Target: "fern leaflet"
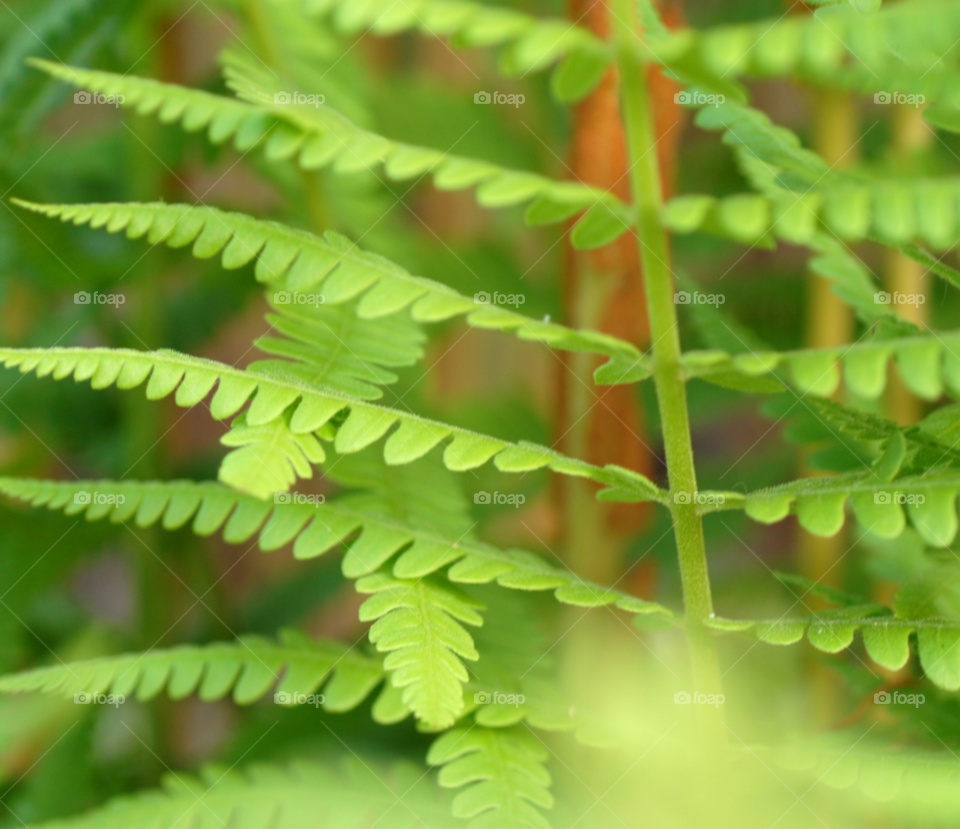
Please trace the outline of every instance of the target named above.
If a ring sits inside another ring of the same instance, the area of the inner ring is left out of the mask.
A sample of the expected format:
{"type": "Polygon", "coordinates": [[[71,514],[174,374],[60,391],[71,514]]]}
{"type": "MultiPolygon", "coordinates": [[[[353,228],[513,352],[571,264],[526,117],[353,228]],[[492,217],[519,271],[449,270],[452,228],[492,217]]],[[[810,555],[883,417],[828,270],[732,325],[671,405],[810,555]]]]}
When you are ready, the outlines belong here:
{"type": "Polygon", "coordinates": [[[427,758],[428,763],[443,766],[438,779],[442,786],[453,788],[469,787],[455,797],[452,806],[454,817],[471,818],[470,829],[491,829],[496,826],[511,829],[549,829],[549,823],[535,807],[550,809],[554,803],[548,789],[551,778],[544,765],[548,752],[530,733],[518,728],[493,730],[477,726],[471,728],[457,728],[446,733],[432,745],[427,758]]]}

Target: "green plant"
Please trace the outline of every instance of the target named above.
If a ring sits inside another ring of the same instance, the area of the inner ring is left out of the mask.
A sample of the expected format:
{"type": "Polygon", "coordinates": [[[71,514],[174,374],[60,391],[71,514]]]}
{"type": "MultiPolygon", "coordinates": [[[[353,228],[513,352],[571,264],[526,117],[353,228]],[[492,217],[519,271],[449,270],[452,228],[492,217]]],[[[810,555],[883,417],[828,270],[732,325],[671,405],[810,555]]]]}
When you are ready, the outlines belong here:
{"type": "MultiPolygon", "coordinates": [[[[808,641],[827,655],[854,648],[891,673],[909,665],[913,641],[925,690],[960,691],[960,572],[943,553],[956,539],[960,464],[957,405],[936,407],[918,424],[899,425],[877,407],[893,360],[906,387],[926,402],[960,394],[960,332],[921,330],[876,298],[880,287],[849,244],[868,241],[905,252],[956,288],[960,275],[931,252],[952,249],[960,235],[960,179],[874,171],[838,172],[749,102],[741,79],[783,77],[861,92],[896,90],[934,103],[924,114],[938,129],[959,131],[956,59],[949,49],[960,6],[951,0],[830,4],[815,15],[700,30],[667,30],[651,3],[617,0],[610,9],[614,32],[608,41],[564,20],[542,21],[510,9],[436,0],[413,3],[272,0],[257,7],[277,24],[318,18],[341,34],[395,35],[410,30],[450,38],[454,47],[499,47],[498,70],[512,77],[552,69],[551,92],[563,104],[588,96],[612,66],[618,72],[633,199],[628,205],[608,191],[380,136],[330,107],[288,103],[293,78],[236,49],[221,56],[229,96],[145,78],[31,58],[34,69],[206,137],[245,153],[257,151],[306,191],[318,169],[341,177],[365,170],[394,183],[430,177],[439,190],[473,189],[481,208],[524,207],[528,226],[570,223],[570,242],[580,250],[600,248],[629,233],[638,239],[652,348],[511,311],[409,271],[330,228],[321,234],[199,204],[138,203],[44,204],[14,198],[24,211],[214,258],[228,271],[248,267],[265,287],[270,333],[253,344],[269,358],[242,367],[173,351],[60,345],[0,349],[0,363],[21,373],[127,391],[144,386],[147,400],[207,409],[214,421],[230,420],[216,482],[0,478],[0,491],[31,505],[140,530],[156,526],[277,550],[286,546],[303,561],[343,548],[342,573],[365,598],[358,615],[369,627],[369,649],[283,631],[278,642],[262,636],[88,658],[0,677],[0,690],[185,698],[251,704],[275,691],[278,705],[296,704],[321,691],[326,712],[352,711],[375,694],[371,716],[384,727],[413,718],[419,731],[434,735],[424,758],[442,788],[462,789],[450,801],[417,766],[374,770],[360,759],[342,773],[323,763],[205,771],[203,780],[174,778],[166,792],[134,795],[87,815],[44,825],[174,826],[185,819],[211,825],[238,817],[247,825],[429,826],[548,826],[551,776],[567,764],[538,732],[571,731],[584,745],[609,744],[609,732],[567,699],[560,668],[512,658],[530,614],[529,593],[548,590],[564,606],[602,609],[640,630],[681,629],[689,646],[695,691],[725,697],[719,635],[738,632],[772,645],[808,641]],[[620,465],[594,465],[529,440],[511,441],[412,412],[400,395],[393,406],[379,402],[401,371],[423,359],[431,325],[457,319],[557,350],[597,355],[596,385],[653,384],[666,462],[665,487],[620,465]],[[682,587],[683,611],[639,598],[621,586],[597,585],[533,552],[499,547],[478,539],[453,474],[478,470],[490,461],[498,472],[522,475],[541,469],[594,482],[600,501],[657,504],[669,513],[682,587]],[[676,283],[669,233],[705,233],[768,250],[783,242],[812,249],[811,267],[854,309],[863,325],[857,341],[838,349],[770,350],[716,308],[693,306],[705,338],[724,347],[682,351],[678,288],[697,290],[694,282],[676,283]],[[764,525],[792,516],[814,535],[833,536],[844,526],[848,501],[861,529],[880,543],[902,543],[902,584],[891,606],[798,581],[807,612],[747,620],[722,617],[714,609],[703,517],[737,511],[764,525]],[[698,488],[687,394],[692,380],[749,393],[782,394],[807,413],[858,462],[853,471],[745,491],[698,488]],[[652,70],[673,78],[702,130],[720,131],[752,193],[664,198],[648,78],[652,70]],[[289,493],[319,469],[342,488],[336,499],[289,493]],[[482,704],[500,692],[525,698],[514,707],[482,704]],[[835,608],[810,610],[803,596],[820,592],[835,608]]],[[[785,769],[854,770],[834,781],[884,798],[901,775],[949,814],[952,766],[943,751],[883,753],[909,732],[893,729],[888,741],[852,754],[822,740],[790,757],[770,754],[785,769]]],[[[694,743],[704,754],[745,752],[718,706],[699,706],[694,743]]],[[[575,825],[577,806],[566,804],[555,825],[575,825]]]]}

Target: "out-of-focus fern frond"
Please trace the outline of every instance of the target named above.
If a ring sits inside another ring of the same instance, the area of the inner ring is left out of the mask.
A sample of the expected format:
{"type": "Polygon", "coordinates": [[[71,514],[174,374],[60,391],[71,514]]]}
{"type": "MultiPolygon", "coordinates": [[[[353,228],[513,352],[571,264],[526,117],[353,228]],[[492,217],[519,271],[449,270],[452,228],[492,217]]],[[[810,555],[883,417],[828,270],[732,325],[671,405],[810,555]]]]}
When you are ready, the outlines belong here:
{"type": "Polygon", "coordinates": [[[340,768],[330,767],[314,761],[296,761],[285,767],[274,765],[254,765],[242,771],[218,766],[208,768],[198,777],[180,773],[164,776],[164,789],[117,798],[105,806],[82,815],[34,824],[39,829],[174,829],[183,825],[204,829],[240,824],[251,829],[313,829],[322,824],[350,829],[367,829],[374,821],[379,829],[414,829],[426,824],[437,829],[452,829],[461,824],[450,817],[450,804],[420,768],[405,763],[388,769],[353,757],[340,768]]]}
{"type": "Polygon", "coordinates": [[[732,101],[704,107],[697,113],[696,124],[708,130],[724,130],[724,142],[735,147],[741,169],[761,195],[737,195],[718,200],[708,196],[686,196],[673,200],[665,210],[665,223],[678,233],[701,229],[727,236],[747,244],[771,244],[774,236],[798,244],[814,244],[822,226],[842,240],[859,241],[869,237],[898,248],[920,237],[938,251],[951,247],[960,239],[960,180],[954,177],[878,179],[832,168],[817,154],[802,147],[800,140],[792,131],[773,124],[765,113],[732,101]]]}
{"type": "Polygon", "coordinates": [[[561,61],[553,75],[552,86],[555,95],[562,101],[575,101],[587,95],[600,81],[616,52],[611,44],[599,38],[588,29],[562,20],[541,20],[512,9],[491,7],[482,3],[433,0],[400,4],[387,0],[357,3],[350,0],[310,0],[303,5],[306,13],[331,16],[335,27],[345,34],[356,34],[368,29],[374,35],[391,35],[410,30],[432,37],[449,37],[455,47],[501,47],[499,66],[501,72],[510,75],[524,75],[533,71],[541,71],[561,61]]]}
{"type": "Polygon", "coordinates": [[[296,630],[285,630],[277,643],[258,637],[245,637],[236,642],[219,642],[202,646],[185,646],[119,656],[109,656],[33,670],[0,678],[0,693],[39,691],[70,696],[79,693],[90,695],[111,694],[149,700],[165,691],[172,699],[180,699],[196,693],[204,702],[220,699],[232,693],[233,702],[246,706],[260,699],[276,686],[278,704],[288,705],[305,704],[304,698],[323,689],[324,709],[336,712],[351,710],[361,703],[383,681],[384,673],[379,662],[341,644],[328,640],[317,642],[296,630]]]}
{"type": "Polygon", "coordinates": [[[473,818],[468,826],[472,829],[490,829],[495,826],[511,829],[549,829],[550,825],[536,807],[548,809],[554,804],[549,789],[551,778],[544,765],[548,755],[546,748],[529,733],[521,729],[489,729],[476,726],[471,728],[457,728],[446,733],[433,744],[428,755],[428,763],[442,766],[438,780],[442,786],[453,788],[469,787],[454,797],[452,814],[461,818],[473,818]]]}

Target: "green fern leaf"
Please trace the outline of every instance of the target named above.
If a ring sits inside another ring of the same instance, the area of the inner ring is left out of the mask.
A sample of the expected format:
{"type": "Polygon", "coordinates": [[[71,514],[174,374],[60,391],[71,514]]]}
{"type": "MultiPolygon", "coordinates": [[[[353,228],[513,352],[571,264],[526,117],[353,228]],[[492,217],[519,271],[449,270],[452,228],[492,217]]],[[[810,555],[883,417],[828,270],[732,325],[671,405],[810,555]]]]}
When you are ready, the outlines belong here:
{"type": "MultiPolygon", "coordinates": [[[[276,439],[289,421],[289,435],[304,436],[321,429],[339,412],[349,408],[349,413],[336,432],[335,449],[341,453],[357,452],[378,440],[397,422],[401,427],[385,442],[384,454],[389,463],[410,463],[450,436],[455,439],[443,450],[446,468],[459,471],[478,467],[492,458],[500,470],[519,473],[548,466],[559,473],[588,478],[609,487],[605,497],[612,500],[664,500],[667,496],[643,475],[612,465],[602,468],[566,457],[549,448],[527,443],[511,444],[407,413],[358,401],[339,392],[312,387],[294,375],[268,375],[170,351],[140,352],[134,350],[93,348],[0,349],[3,365],[59,379],[72,375],[76,381],[90,380],[92,387],[100,390],[114,384],[123,389],[135,388],[149,378],[145,391],[149,400],[161,399],[176,391],[175,400],[181,406],[196,406],[217,386],[210,404],[211,416],[220,419],[236,414],[253,394],[252,404],[244,413],[243,427],[275,426],[280,432],[227,438],[234,441],[276,439]],[[410,441],[410,433],[416,433],[419,439],[410,441]]],[[[229,469],[236,479],[234,485],[265,498],[275,479],[258,476],[240,480],[240,472],[257,473],[257,463],[243,447],[241,461],[231,461],[229,469]]],[[[291,456],[277,455],[293,470],[281,475],[281,481],[303,468],[303,457],[316,450],[312,443],[294,440],[275,447],[278,452],[296,448],[291,456]]]]}
{"type": "MultiPolygon", "coordinates": [[[[464,711],[463,685],[469,678],[461,659],[474,660],[479,659],[472,638],[460,622],[477,626],[483,623],[478,611],[483,605],[451,585],[431,576],[415,579],[399,579],[386,571],[359,578],[356,589],[361,593],[373,594],[360,608],[361,621],[376,621],[370,630],[370,641],[382,652],[388,652],[383,668],[392,672],[391,681],[394,686],[403,689],[402,700],[427,727],[439,730],[451,727],[464,711]]],[[[357,574],[370,570],[368,559],[359,563],[357,574]]],[[[351,566],[349,560],[344,561],[345,570],[351,566]]]]}
{"type": "MultiPolygon", "coordinates": [[[[603,215],[616,217],[616,225],[605,224],[619,236],[634,224],[633,211],[610,192],[575,182],[558,182],[536,174],[505,169],[494,164],[395,141],[360,128],[327,105],[306,107],[277,102],[285,91],[281,80],[239,55],[225,53],[229,83],[244,100],[237,100],[147,79],[73,67],[31,58],[31,65],[59,79],[109,95],[123,95],[124,105],[135,106],[140,114],[155,114],[165,123],[180,121],[188,132],[207,128],[211,142],[221,143],[233,137],[235,148],[243,153],[262,143],[268,160],[277,161],[295,157],[302,168],[313,171],[330,165],[338,173],[374,171],[381,166],[389,179],[404,180],[431,173],[438,189],[453,190],[476,187],[479,205],[494,208],[530,202],[533,198],[570,211],[556,214],[551,223],[592,207],[604,207],[603,215]]],[[[592,240],[593,245],[604,244],[602,235],[592,240]]],[[[596,54],[591,47],[586,54],[596,54]]]]}
{"type": "Polygon", "coordinates": [[[811,778],[832,788],[843,789],[855,786],[874,801],[886,802],[906,797],[925,805],[947,801],[952,805],[956,797],[955,775],[956,761],[951,752],[938,753],[906,747],[892,748],[871,744],[861,735],[840,732],[795,745],[784,746],[776,749],[754,749],[777,769],[792,772],[808,772],[811,778]]]}
{"type": "MultiPolygon", "coordinates": [[[[921,663],[929,679],[938,686],[954,691],[960,688],[960,622],[939,617],[918,618],[884,615],[890,612],[878,605],[866,605],[821,612],[801,617],[761,621],[728,620],[717,617],[706,622],[708,626],[723,632],[751,631],[760,641],[778,645],[792,644],[802,639],[805,632],[811,644],[819,650],[829,653],[836,653],[850,646],[857,630],[861,631],[867,654],[878,664],[891,670],[900,670],[909,658],[909,636],[915,631],[917,635],[917,648],[921,663]]],[[[936,588],[929,582],[930,591],[936,588]]]]}
{"type": "Polygon", "coordinates": [[[896,538],[904,531],[907,517],[925,542],[934,547],[948,547],[956,537],[958,526],[955,498],[960,490],[960,470],[948,469],[897,478],[891,482],[884,481],[873,471],[803,479],[747,494],[725,493],[722,506],[707,501],[698,509],[703,513],[724,509],[745,509],[748,516],[761,523],[775,523],[794,513],[802,527],[816,535],[831,537],[843,527],[845,520],[844,506],[848,499],[859,522],[868,532],[881,538],[896,538]]]}
{"type": "Polygon", "coordinates": [[[951,285],[960,288],[960,272],[944,263],[939,258],[935,257],[916,245],[907,245],[900,249],[907,256],[942,278],[951,285]]]}
{"type": "Polygon", "coordinates": [[[378,386],[396,382],[398,376],[387,368],[414,365],[422,356],[426,337],[421,328],[404,313],[368,320],[357,315],[355,302],[327,306],[314,294],[315,304],[292,304],[289,292],[276,292],[268,298],[276,313],[266,315],[272,329],[284,337],[261,337],[254,344],[263,352],[287,359],[280,361],[258,361],[247,367],[260,371],[277,371],[295,374],[309,384],[326,386],[363,399],[379,399],[383,393],[378,386]]]}
{"type": "MultiPolygon", "coordinates": [[[[193,243],[193,254],[206,259],[222,252],[223,267],[238,268],[256,259],[256,277],[294,294],[322,292],[325,304],[335,305],[357,299],[356,314],[362,319],[378,319],[408,308],[416,322],[440,321],[465,313],[469,322],[478,327],[515,332],[520,339],[542,342],[558,349],[603,354],[612,360],[597,371],[604,384],[635,382],[650,376],[650,364],[633,344],[596,332],[571,330],[555,323],[536,321],[489,303],[489,298],[463,296],[435,281],[410,275],[406,270],[380,256],[362,251],[343,237],[329,232],[322,238],[275,223],[211,208],[164,204],[38,205],[16,200],[18,205],[50,217],[116,232],[125,229],[129,238],[144,237],[153,245],[162,241],[175,248],[193,243]]],[[[388,359],[389,348],[376,349],[378,360],[388,359]]]]}
{"type": "Polygon", "coordinates": [[[859,396],[871,400],[881,396],[887,382],[887,365],[891,358],[895,361],[904,384],[921,398],[932,401],[940,398],[946,388],[960,395],[960,335],[956,332],[932,332],[923,335],[867,340],[835,348],[798,350],[793,352],[755,352],[730,355],[719,351],[687,352],[682,359],[687,379],[698,377],[709,381],[714,376],[734,372],[750,377],[763,377],[779,370],[782,378],[800,393],[823,397],[832,395],[843,379],[846,387],[859,396]]]}
{"type": "Polygon", "coordinates": [[[443,766],[438,779],[442,786],[453,788],[469,787],[455,797],[452,811],[456,817],[471,818],[470,829],[491,829],[498,826],[507,829],[549,829],[550,825],[536,807],[550,809],[554,803],[548,788],[552,779],[543,764],[548,756],[547,749],[529,733],[521,729],[490,729],[475,727],[453,729],[442,736],[431,746],[427,760],[430,764],[443,766]]]}
{"type": "Polygon", "coordinates": [[[193,518],[192,531],[205,537],[222,529],[224,539],[233,545],[246,542],[258,533],[260,549],[269,552],[291,542],[297,559],[312,559],[352,539],[360,528],[372,535],[350,558],[351,577],[370,573],[392,559],[393,575],[400,579],[419,579],[453,565],[446,573],[451,581],[463,584],[485,584],[495,581],[503,587],[525,590],[553,590],[556,600],[582,607],[615,606],[630,613],[662,615],[667,621],[678,621],[666,607],[578,578],[567,570],[554,567],[541,557],[521,550],[501,550],[474,539],[444,534],[437,525],[424,527],[414,512],[397,521],[386,504],[358,493],[320,504],[293,503],[291,496],[278,496],[275,503],[266,502],[213,483],[176,482],[158,483],[99,481],[60,482],[0,477],[0,491],[37,507],[45,506],[94,521],[107,518],[114,523],[132,521],[141,528],[160,522],[164,529],[173,530],[185,526],[193,518]],[[411,520],[421,527],[409,526],[403,520],[411,520]]]}
{"type": "Polygon", "coordinates": [[[392,35],[409,30],[416,30],[428,36],[450,38],[455,47],[498,46],[502,48],[499,64],[501,71],[509,75],[525,75],[530,72],[541,71],[562,60],[555,74],[583,73],[583,80],[571,85],[568,80],[553,83],[561,101],[575,101],[589,93],[601,79],[600,63],[604,70],[615,57],[614,48],[588,30],[561,20],[541,20],[511,9],[494,8],[480,3],[464,2],[451,3],[446,0],[426,0],[417,4],[415,9],[405,5],[401,7],[384,0],[359,4],[341,0],[309,0],[304,7],[307,13],[331,16],[335,27],[345,34],[355,34],[367,29],[374,35],[392,35]]]}
{"type": "Polygon", "coordinates": [[[705,106],[697,113],[696,124],[707,130],[724,130],[724,143],[734,146],[742,173],[763,196],[731,196],[720,200],[701,196],[682,196],[677,204],[665,207],[663,223],[680,233],[698,229],[730,237],[746,244],[765,243],[774,236],[792,243],[823,247],[821,224],[834,236],[850,242],[869,238],[898,248],[920,236],[936,250],[951,248],[960,238],[960,216],[955,198],[960,182],[951,178],[871,179],[831,167],[817,154],[803,147],[796,133],[774,124],[766,114],[732,100],[715,106],[705,106]]]}
{"type": "Polygon", "coordinates": [[[960,11],[951,0],[886,4],[878,12],[879,0],[851,0],[808,16],[761,20],[746,24],[720,27],[687,35],[686,49],[700,55],[714,73],[734,76],[773,77],[791,76],[823,86],[851,90],[873,96],[882,91],[925,96],[926,101],[939,103],[927,113],[937,113],[930,120],[948,127],[955,123],[956,105],[955,92],[958,68],[952,55],[950,34],[960,23],[960,11]]]}
{"type": "Polygon", "coordinates": [[[175,829],[184,825],[204,829],[238,824],[251,829],[312,829],[318,825],[365,829],[375,823],[378,829],[413,829],[427,824],[438,829],[452,829],[460,823],[451,819],[449,802],[419,767],[401,763],[389,769],[355,756],[337,768],[309,760],[298,760],[285,767],[261,764],[241,771],[220,766],[208,767],[197,777],[181,773],[164,775],[162,789],[119,797],[105,806],[82,815],[34,824],[39,829],[175,829]]]}
{"type": "Polygon", "coordinates": [[[235,642],[219,642],[202,646],[180,646],[168,649],[153,649],[146,653],[103,657],[37,669],[0,678],[0,693],[37,691],[69,697],[79,693],[123,695],[146,701],[166,691],[173,700],[196,694],[205,702],[223,698],[232,692],[232,700],[239,705],[251,705],[275,688],[275,702],[284,705],[306,704],[306,698],[323,689],[323,707],[336,713],[351,710],[364,701],[385,677],[380,663],[346,646],[328,640],[316,642],[297,630],[286,630],[281,633],[279,644],[259,637],[244,637],[235,642]]]}

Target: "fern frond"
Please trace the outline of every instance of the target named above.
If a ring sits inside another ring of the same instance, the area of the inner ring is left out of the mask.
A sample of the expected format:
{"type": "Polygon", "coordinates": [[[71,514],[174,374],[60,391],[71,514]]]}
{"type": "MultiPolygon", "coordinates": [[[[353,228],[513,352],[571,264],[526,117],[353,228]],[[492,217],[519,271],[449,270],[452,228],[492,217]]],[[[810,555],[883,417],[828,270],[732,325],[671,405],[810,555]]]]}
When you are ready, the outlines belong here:
{"type": "Polygon", "coordinates": [[[684,355],[683,362],[686,377],[709,380],[715,375],[742,374],[747,377],[763,377],[775,372],[801,393],[827,398],[840,386],[841,374],[847,388],[857,395],[870,400],[877,399],[886,387],[888,362],[893,358],[906,387],[925,400],[938,400],[947,389],[953,394],[960,394],[960,332],[931,332],[921,335],[869,340],[834,348],[808,349],[786,352],[743,353],[731,355],[718,351],[691,351],[684,355]]]}
{"type": "Polygon", "coordinates": [[[791,76],[826,87],[846,89],[873,95],[882,91],[925,95],[926,100],[956,109],[958,70],[951,35],[960,25],[960,9],[953,0],[923,0],[916,2],[887,4],[875,14],[864,15],[865,7],[879,7],[877,0],[857,0],[807,16],[797,15],[716,28],[692,34],[688,48],[700,55],[708,67],[718,75],[770,77],[791,76]]]}
{"type": "Polygon", "coordinates": [[[582,580],[565,570],[553,567],[541,557],[522,550],[502,550],[470,538],[451,538],[434,529],[411,527],[389,516],[389,509],[354,494],[316,505],[266,502],[213,483],[176,482],[158,483],[99,481],[62,482],[0,477],[0,492],[38,507],[45,506],[96,521],[107,518],[114,523],[131,521],[144,528],[160,521],[164,529],[173,530],[186,525],[193,518],[192,530],[203,537],[221,530],[226,541],[235,544],[245,542],[259,532],[258,543],[266,553],[292,542],[296,559],[313,559],[361,534],[344,558],[343,573],[350,579],[372,574],[391,561],[394,578],[417,580],[453,564],[446,574],[450,581],[465,584],[484,584],[496,581],[500,586],[521,590],[553,590],[557,601],[583,607],[611,605],[634,614],[659,614],[669,621],[676,621],[675,615],[664,606],[582,580]],[[114,503],[120,499],[97,499],[90,494],[98,492],[123,497],[123,504],[114,503]]]}
{"type": "Polygon", "coordinates": [[[819,155],[803,147],[797,134],[773,123],[766,114],[733,100],[714,106],[702,106],[696,116],[696,124],[705,130],[724,130],[723,142],[735,147],[740,169],[761,195],[737,195],[718,200],[708,196],[682,196],[664,208],[664,224],[680,233],[701,229],[748,244],[772,244],[773,236],[798,244],[811,244],[822,225],[843,240],[858,241],[868,237],[898,247],[920,237],[938,251],[952,247],[960,238],[960,218],[957,197],[960,192],[960,181],[957,177],[877,179],[830,167],[819,155]]]}
{"type": "Polygon", "coordinates": [[[323,690],[324,709],[335,712],[348,711],[361,704],[385,678],[380,662],[336,642],[328,640],[317,642],[297,630],[281,631],[279,643],[253,636],[243,637],[235,642],[218,642],[201,646],[184,645],[168,649],[153,649],[145,653],[103,657],[37,669],[0,678],[0,693],[37,691],[69,697],[77,693],[122,695],[143,701],[151,699],[165,691],[173,699],[181,699],[196,693],[202,701],[219,700],[232,693],[232,700],[239,705],[250,705],[274,689],[283,696],[278,704],[300,704],[303,697],[323,690]]]}
{"type": "Polygon", "coordinates": [[[431,576],[402,580],[385,570],[359,579],[356,586],[359,593],[374,594],[360,607],[360,620],[375,621],[368,636],[379,651],[389,653],[384,662],[384,669],[392,671],[391,680],[394,687],[403,689],[402,700],[422,722],[433,729],[442,730],[451,727],[464,711],[463,686],[469,678],[461,659],[475,660],[479,658],[472,639],[461,623],[479,626],[483,621],[478,612],[483,605],[444,580],[431,576]]]}
{"type": "Polygon", "coordinates": [[[848,499],[860,524],[872,534],[882,538],[896,538],[904,531],[907,514],[913,526],[928,545],[941,548],[949,546],[957,535],[958,521],[955,503],[960,487],[960,470],[950,469],[902,477],[889,482],[883,480],[873,471],[802,479],[744,495],[740,493],[724,493],[725,501],[720,507],[708,502],[700,508],[703,513],[724,509],[745,509],[748,516],[761,523],[775,523],[794,513],[802,527],[816,535],[829,537],[837,534],[845,522],[844,506],[848,499]]]}
{"type": "Polygon", "coordinates": [[[416,3],[398,4],[385,0],[359,3],[348,0],[308,0],[303,7],[308,14],[331,16],[336,29],[345,34],[357,34],[365,30],[375,35],[391,35],[412,30],[431,37],[449,37],[455,47],[501,47],[499,70],[506,75],[520,75],[544,70],[561,60],[552,77],[552,89],[559,100],[573,102],[591,93],[616,55],[613,45],[599,38],[587,29],[564,20],[541,20],[518,11],[471,2],[449,2],[445,0],[422,0],[416,3]]]}
{"type": "Polygon", "coordinates": [[[955,287],[960,288],[960,272],[944,263],[941,258],[934,257],[925,250],[915,245],[909,244],[901,248],[902,253],[925,267],[928,272],[932,272],[939,276],[945,281],[955,287]]]}
{"type": "Polygon", "coordinates": [[[352,758],[336,768],[311,760],[298,760],[287,766],[260,764],[240,770],[213,765],[195,776],[180,772],[163,776],[163,789],[119,797],[86,814],[33,824],[38,829],[174,829],[185,826],[201,829],[239,825],[249,829],[314,829],[318,826],[335,826],[341,829],[368,829],[373,823],[380,829],[414,829],[428,824],[432,829],[452,829],[463,824],[450,818],[450,801],[425,775],[421,768],[404,763],[387,768],[358,758],[352,758]]]}
{"type": "MultiPolygon", "coordinates": [[[[338,391],[318,389],[287,372],[243,371],[220,363],[167,350],[146,353],[128,349],[84,348],[20,349],[0,348],[2,365],[60,380],[72,375],[76,381],[90,380],[92,388],[135,388],[147,380],[146,395],[149,400],[162,399],[176,390],[175,401],[180,406],[196,406],[217,386],[209,406],[212,417],[222,419],[235,414],[253,397],[251,406],[243,412],[243,427],[273,427],[287,441],[280,447],[277,465],[267,466],[266,456],[223,461],[234,479],[229,483],[263,498],[289,488],[298,473],[309,472],[309,462],[321,463],[324,450],[312,434],[326,427],[333,417],[346,409],[350,411],[337,430],[334,445],[339,453],[353,453],[373,444],[399,422],[400,426],[384,444],[384,458],[388,464],[411,463],[451,436],[443,460],[448,469],[462,471],[478,467],[493,458],[498,470],[519,473],[550,466],[555,472],[589,478],[608,487],[597,496],[609,500],[665,500],[667,495],[641,474],[610,464],[602,468],[566,457],[552,449],[525,442],[511,444],[467,430],[354,399],[338,391]]],[[[245,434],[253,442],[270,436],[245,434]]]]}
{"type": "Polygon", "coordinates": [[[310,384],[326,386],[363,399],[373,400],[382,397],[384,391],[378,386],[396,382],[397,376],[389,368],[414,365],[422,356],[426,335],[419,326],[403,313],[367,320],[357,315],[355,301],[328,306],[315,295],[313,304],[292,304],[286,292],[277,292],[267,298],[275,312],[266,316],[271,329],[284,337],[262,337],[254,342],[258,349],[283,360],[253,362],[249,367],[254,370],[290,372],[310,384]]]}
{"type": "MultiPolygon", "coordinates": [[[[224,268],[239,268],[256,259],[256,279],[299,293],[321,290],[325,304],[338,304],[357,299],[356,315],[363,319],[376,319],[409,308],[415,322],[441,321],[462,314],[474,326],[514,332],[520,339],[538,341],[555,348],[601,354],[610,358],[594,375],[598,384],[632,383],[650,376],[649,361],[631,343],[593,331],[575,331],[554,323],[533,320],[478,298],[466,297],[433,280],[415,276],[381,256],[362,251],[344,237],[329,231],[322,238],[272,222],[211,208],[159,203],[139,204],[40,205],[14,200],[20,206],[47,216],[117,232],[125,229],[129,238],[144,237],[151,245],[163,242],[174,248],[193,244],[192,254],[204,259],[221,253],[224,268]]],[[[387,348],[376,352],[386,360],[387,348]]]]}
{"type": "Polygon", "coordinates": [[[550,824],[535,807],[550,809],[554,802],[548,788],[552,779],[544,764],[548,755],[546,748],[524,729],[491,729],[475,726],[471,728],[456,728],[444,734],[431,746],[427,759],[428,764],[442,766],[439,776],[440,785],[449,788],[469,787],[454,798],[452,808],[455,817],[472,819],[468,826],[472,829],[489,829],[494,826],[509,829],[550,829],[550,824]]]}
{"type": "Polygon", "coordinates": [[[535,173],[506,169],[492,163],[446,153],[434,149],[397,142],[358,127],[327,105],[312,107],[277,103],[274,96],[284,91],[272,74],[256,72],[246,63],[232,57],[231,84],[243,95],[243,101],[139,77],[65,66],[33,58],[31,64],[59,79],[109,95],[123,96],[123,106],[135,106],[139,114],[157,114],[162,123],[181,122],[188,132],[207,128],[210,141],[219,144],[233,137],[236,150],[245,152],[263,142],[267,160],[276,161],[294,158],[303,169],[314,170],[331,165],[334,172],[347,173],[378,169],[382,164],[385,176],[393,180],[413,179],[431,172],[437,189],[458,190],[477,187],[477,203],[490,209],[530,203],[525,217],[530,225],[554,224],[586,211],[571,232],[571,241],[583,250],[606,244],[631,229],[635,221],[632,208],[607,191],[577,182],[558,182],[535,173]]]}
{"type": "Polygon", "coordinates": [[[760,621],[730,620],[716,617],[705,622],[707,626],[722,632],[752,632],[759,640],[769,644],[786,645],[796,643],[806,634],[811,644],[819,650],[829,653],[837,653],[851,646],[856,631],[861,631],[866,652],[876,663],[891,670],[900,670],[909,658],[909,638],[912,632],[917,634],[917,648],[921,664],[928,678],[938,686],[951,690],[960,690],[960,622],[941,618],[902,618],[881,614],[890,612],[878,605],[866,605],[821,612],[802,617],[760,621]]]}
{"type": "Polygon", "coordinates": [[[746,194],[718,198],[696,195],[676,197],[664,208],[663,221],[668,228],[679,233],[701,231],[729,238],[744,244],[770,247],[774,237],[796,244],[812,244],[818,232],[826,229],[845,241],[855,242],[868,238],[898,248],[918,238],[925,240],[932,248],[943,251],[952,248],[960,238],[960,219],[956,202],[960,189],[960,178],[943,176],[936,178],[865,180],[834,187],[820,186],[804,192],[792,192],[785,189],[773,196],[746,194]]]}
{"type": "Polygon", "coordinates": [[[927,804],[949,801],[956,802],[957,794],[955,779],[956,759],[952,753],[941,753],[912,748],[872,746],[861,742],[863,735],[838,733],[800,744],[770,749],[753,749],[780,770],[809,773],[820,783],[835,789],[845,789],[855,786],[874,801],[886,802],[905,797],[927,804]]]}

